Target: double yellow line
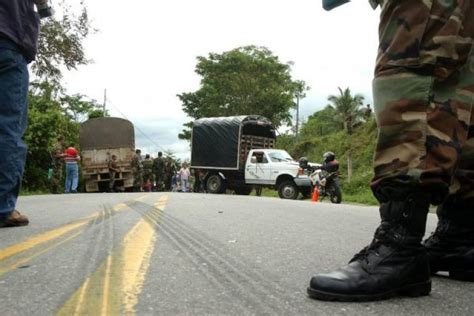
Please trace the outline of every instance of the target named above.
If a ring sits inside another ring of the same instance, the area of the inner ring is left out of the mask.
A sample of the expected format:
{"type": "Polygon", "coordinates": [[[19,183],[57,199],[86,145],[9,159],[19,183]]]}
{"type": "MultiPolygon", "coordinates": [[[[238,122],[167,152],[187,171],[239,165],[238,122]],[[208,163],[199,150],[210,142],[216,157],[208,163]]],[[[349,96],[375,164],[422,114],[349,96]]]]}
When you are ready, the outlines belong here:
{"type": "MultiPolygon", "coordinates": [[[[150,266],[150,262],[157,236],[154,226],[143,217],[126,235],[118,249],[112,249],[107,257],[99,266],[83,283],[59,310],[58,315],[111,315],[120,314],[133,315],[144,283],[146,274],[150,266]]],[[[168,197],[164,196],[154,205],[157,209],[164,210],[168,197]]]]}

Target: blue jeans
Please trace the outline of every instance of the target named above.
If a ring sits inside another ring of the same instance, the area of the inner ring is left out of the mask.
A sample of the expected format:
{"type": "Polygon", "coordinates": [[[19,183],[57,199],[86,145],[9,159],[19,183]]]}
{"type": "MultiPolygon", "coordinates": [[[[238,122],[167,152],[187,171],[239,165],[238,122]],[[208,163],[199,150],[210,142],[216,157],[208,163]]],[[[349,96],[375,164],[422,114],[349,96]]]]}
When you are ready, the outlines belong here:
{"type": "Polygon", "coordinates": [[[181,186],[182,192],[188,192],[188,189],[189,183],[187,179],[181,179],[181,186]]]}
{"type": "Polygon", "coordinates": [[[77,191],[79,174],[78,169],[79,171],[78,164],[76,163],[66,163],[66,172],[65,189],[65,193],[75,192],[77,191]]]}
{"type": "Polygon", "coordinates": [[[29,78],[27,63],[22,54],[14,49],[8,49],[0,47],[0,218],[8,216],[15,208],[19,192],[25,164],[27,151],[27,147],[22,140],[24,134],[27,126],[27,101],[29,78]]]}

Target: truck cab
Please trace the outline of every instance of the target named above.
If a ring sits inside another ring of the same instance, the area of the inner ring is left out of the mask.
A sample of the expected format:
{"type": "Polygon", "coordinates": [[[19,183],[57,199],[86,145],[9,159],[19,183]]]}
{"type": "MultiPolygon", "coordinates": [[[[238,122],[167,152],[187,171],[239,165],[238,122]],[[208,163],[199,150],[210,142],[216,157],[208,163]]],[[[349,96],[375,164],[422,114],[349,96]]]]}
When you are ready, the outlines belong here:
{"type": "Polygon", "coordinates": [[[245,181],[247,185],[254,185],[269,186],[277,189],[280,197],[287,199],[295,199],[300,191],[305,195],[311,192],[312,187],[311,182],[308,176],[300,172],[299,164],[284,150],[276,149],[254,149],[249,152],[245,166],[245,181]]]}

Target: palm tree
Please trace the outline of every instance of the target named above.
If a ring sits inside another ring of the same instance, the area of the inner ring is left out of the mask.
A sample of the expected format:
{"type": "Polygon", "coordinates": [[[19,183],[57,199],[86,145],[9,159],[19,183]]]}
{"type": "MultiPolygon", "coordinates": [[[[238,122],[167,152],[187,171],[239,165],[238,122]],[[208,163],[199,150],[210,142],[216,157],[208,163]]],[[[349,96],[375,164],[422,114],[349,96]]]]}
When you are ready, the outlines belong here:
{"type": "MultiPolygon", "coordinates": [[[[341,125],[350,137],[352,136],[354,126],[362,121],[364,116],[364,111],[360,108],[363,104],[364,98],[361,94],[352,95],[350,89],[346,88],[344,91],[338,86],[339,95],[332,95],[328,96],[328,101],[332,103],[327,105],[327,107],[333,110],[334,114],[333,118],[336,123],[341,125]]],[[[352,150],[349,146],[347,161],[348,169],[348,182],[351,182],[352,172],[352,150]]],[[[348,142],[350,147],[352,142],[348,142]]]]}

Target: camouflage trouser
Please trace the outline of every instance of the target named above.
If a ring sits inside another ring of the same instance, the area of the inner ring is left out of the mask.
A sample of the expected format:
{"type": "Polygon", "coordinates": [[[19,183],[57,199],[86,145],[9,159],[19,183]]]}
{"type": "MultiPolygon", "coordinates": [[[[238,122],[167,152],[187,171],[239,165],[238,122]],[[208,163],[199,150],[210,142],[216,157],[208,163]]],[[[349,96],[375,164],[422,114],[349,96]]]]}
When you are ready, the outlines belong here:
{"type": "Polygon", "coordinates": [[[375,111],[379,131],[374,163],[374,176],[372,188],[376,197],[383,202],[397,195],[405,196],[411,192],[419,190],[432,192],[432,203],[439,204],[448,193],[464,200],[474,199],[474,54],[473,50],[474,26],[474,0],[415,0],[407,1],[384,0],[379,2],[382,7],[379,31],[380,43],[373,86],[375,111]]]}
{"type": "Polygon", "coordinates": [[[134,179],[134,184],[133,184],[135,192],[136,191],[141,191],[143,186],[143,171],[140,169],[133,169],[132,171],[134,179]]]}
{"type": "Polygon", "coordinates": [[[160,191],[164,189],[163,187],[164,181],[164,174],[162,173],[156,173],[154,174],[156,182],[156,187],[157,191],[160,191]]]}
{"type": "Polygon", "coordinates": [[[63,165],[59,164],[58,165],[54,165],[52,169],[53,169],[51,180],[51,193],[59,193],[63,192],[62,186],[63,182],[62,177],[63,169],[63,165]]]}

